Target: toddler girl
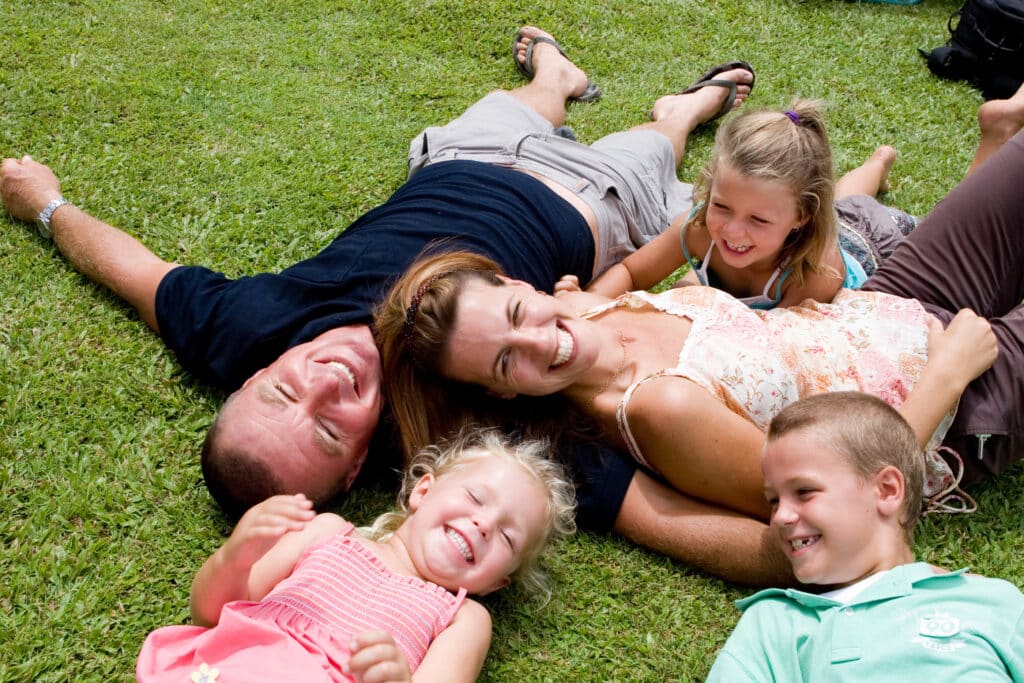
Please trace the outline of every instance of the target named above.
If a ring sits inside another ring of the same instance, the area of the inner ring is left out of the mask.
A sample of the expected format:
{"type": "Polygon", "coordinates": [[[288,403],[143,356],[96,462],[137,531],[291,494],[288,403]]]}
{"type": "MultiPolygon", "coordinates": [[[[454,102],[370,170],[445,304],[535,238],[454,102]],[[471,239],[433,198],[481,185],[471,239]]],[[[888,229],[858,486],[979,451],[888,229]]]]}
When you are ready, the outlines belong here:
{"type": "Polygon", "coordinates": [[[519,579],[528,589],[544,589],[544,580],[536,561],[549,540],[573,533],[574,493],[560,466],[549,459],[546,443],[526,441],[513,445],[491,430],[462,434],[443,448],[428,447],[410,463],[399,497],[400,510],[380,516],[371,528],[358,530],[336,514],[314,514],[311,502],[302,495],[275,496],[253,507],[241,519],[228,540],[203,565],[193,583],[190,603],[194,626],[168,626],[151,633],[141,649],[136,672],[139,681],[300,681],[418,680],[471,681],[479,674],[490,642],[490,618],[485,608],[465,594],[484,595],[519,579]]]}
{"type": "MultiPolygon", "coordinates": [[[[663,234],[594,281],[587,290],[610,297],[632,290],[649,289],[686,262],[692,263],[690,282],[721,288],[753,307],[762,309],[793,305],[807,298],[829,303],[840,287],[858,288],[915,225],[917,219],[879,204],[873,197],[884,187],[896,153],[888,146],[879,147],[865,163],[834,183],[829,142],[818,103],[799,99],[786,111],[755,111],[742,114],[720,127],[711,160],[695,186],[696,208],[687,216],[680,216],[663,234]]],[[[572,282],[563,282],[560,289],[572,289],[572,282]]]]}

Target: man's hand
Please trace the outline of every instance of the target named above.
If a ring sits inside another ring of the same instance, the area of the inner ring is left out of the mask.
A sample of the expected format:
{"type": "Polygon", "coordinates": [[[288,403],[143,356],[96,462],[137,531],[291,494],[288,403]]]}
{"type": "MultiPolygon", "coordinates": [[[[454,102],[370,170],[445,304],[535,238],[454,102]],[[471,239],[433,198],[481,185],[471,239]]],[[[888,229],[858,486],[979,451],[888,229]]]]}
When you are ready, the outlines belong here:
{"type": "Polygon", "coordinates": [[[20,159],[6,158],[0,164],[0,194],[5,208],[13,217],[26,222],[33,222],[50,201],[61,196],[60,181],[48,167],[33,160],[30,156],[26,155],[20,159]]]}
{"type": "Polygon", "coordinates": [[[368,631],[356,635],[352,640],[350,647],[351,656],[345,673],[349,673],[360,683],[409,683],[411,679],[408,661],[395,642],[392,636],[383,631],[368,631]]]}

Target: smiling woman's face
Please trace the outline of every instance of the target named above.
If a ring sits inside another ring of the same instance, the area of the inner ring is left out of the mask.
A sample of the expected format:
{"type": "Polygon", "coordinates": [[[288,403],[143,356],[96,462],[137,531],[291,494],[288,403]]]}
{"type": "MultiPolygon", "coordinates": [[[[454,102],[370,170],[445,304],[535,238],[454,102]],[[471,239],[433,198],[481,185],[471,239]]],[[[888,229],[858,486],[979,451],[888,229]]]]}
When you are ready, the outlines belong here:
{"type": "Polygon", "coordinates": [[[571,385],[578,376],[596,361],[597,347],[588,343],[583,330],[592,323],[580,319],[569,306],[519,281],[506,281],[505,285],[495,286],[473,278],[463,288],[457,306],[456,320],[441,367],[445,376],[463,382],[483,386],[497,394],[510,396],[520,394],[539,396],[557,393],[571,385]]]}

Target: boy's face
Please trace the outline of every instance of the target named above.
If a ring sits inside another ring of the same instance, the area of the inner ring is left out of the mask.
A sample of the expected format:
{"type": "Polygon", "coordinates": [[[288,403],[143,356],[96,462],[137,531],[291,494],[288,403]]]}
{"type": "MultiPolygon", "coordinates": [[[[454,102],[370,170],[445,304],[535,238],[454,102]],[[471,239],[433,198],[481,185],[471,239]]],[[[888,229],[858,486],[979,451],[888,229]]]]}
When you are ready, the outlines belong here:
{"type": "Polygon", "coordinates": [[[792,565],[795,577],[802,583],[842,586],[851,584],[888,566],[883,564],[883,551],[879,546],[884,524],[879,509],[879,493],[874,481],[863,479],[835,453],[826,448],[813,432],[794,431],[768,443],[764,450],[762,460],[766,497],[771,509],[770,525],[792,565]]]}

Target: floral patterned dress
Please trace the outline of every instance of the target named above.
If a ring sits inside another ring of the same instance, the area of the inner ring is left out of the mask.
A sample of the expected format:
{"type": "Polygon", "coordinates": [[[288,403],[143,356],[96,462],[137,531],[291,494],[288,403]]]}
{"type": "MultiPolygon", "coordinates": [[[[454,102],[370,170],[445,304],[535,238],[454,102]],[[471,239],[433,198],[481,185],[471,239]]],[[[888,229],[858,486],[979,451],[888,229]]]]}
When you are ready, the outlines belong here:
{"type": "MultiPolygon", "coordinates": [[[[695,382],[733,412],[765,431],[771,419],[785,406],[801,398],[830,391],[859,390],[879,397],[898,408],[916,383],[926,363],[929,315],[918,302],[881,293],[842,289],[830,305],[808,300],[798,307],[755,311],[720,289],[692,286],[660,293],[632,292],[585,313],[589,318],[614,308],[651,308],[691,320],[692,326],[675,365],[637,380],[625,392],[615,412],[619,430],[632,456],[641,464],[650,467],[631,432],[626,415],[627,406],[637,387],[655,377],[676,376],[695,382]]],[[[951,411],[932,437],[929,450],[939,445],[954,415],[951,411]]]]}

